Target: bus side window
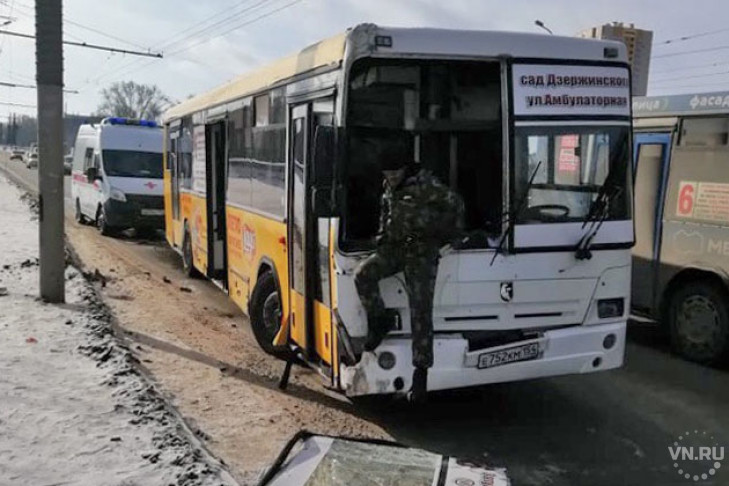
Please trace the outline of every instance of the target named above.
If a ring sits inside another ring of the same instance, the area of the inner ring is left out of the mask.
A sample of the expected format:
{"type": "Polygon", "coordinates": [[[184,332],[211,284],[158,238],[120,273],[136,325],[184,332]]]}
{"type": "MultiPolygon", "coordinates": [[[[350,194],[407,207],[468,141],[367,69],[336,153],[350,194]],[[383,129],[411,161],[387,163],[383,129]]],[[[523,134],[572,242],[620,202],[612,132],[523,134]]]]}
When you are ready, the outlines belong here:
{"type": "Polygon", "coordinates": [[[176,165],[176,149],[177,151],[176,144],[177,140],[173,138],[169,138],[169,144],[167,150],[166,164],[165,169],[170,172],[174,175],[175,173],[174,169],[176,165]]]}
{"type": "Polygon", "coordinates": [[[696,118],[685,118],[682,123],[680,145],[685,146],[724,146],[729,144],[729,118],[725,117],[698,117],[696,118]]]}

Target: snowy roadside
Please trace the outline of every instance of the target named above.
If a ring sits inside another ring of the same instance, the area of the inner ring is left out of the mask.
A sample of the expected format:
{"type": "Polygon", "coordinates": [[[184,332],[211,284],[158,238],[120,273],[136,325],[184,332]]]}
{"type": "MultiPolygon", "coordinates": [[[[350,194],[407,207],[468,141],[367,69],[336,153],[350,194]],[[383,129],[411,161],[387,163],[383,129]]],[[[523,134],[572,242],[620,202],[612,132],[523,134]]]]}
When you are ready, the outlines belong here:
{"type": "Polygon", "coordinates": [[[132,353],[113,336],[110,316],[83,275],[73,267],[67,267],[67,303],[63,305],[44,304],[37,299],[38,271],[38,227],[30,208],[21,199],[21,192],[0,175],[0,240],[3,246],[0,256],[0,484],[157,485],[203,485],[236,484],[228,472],[204,450],[144,376],[139,373],[132,353]]]}

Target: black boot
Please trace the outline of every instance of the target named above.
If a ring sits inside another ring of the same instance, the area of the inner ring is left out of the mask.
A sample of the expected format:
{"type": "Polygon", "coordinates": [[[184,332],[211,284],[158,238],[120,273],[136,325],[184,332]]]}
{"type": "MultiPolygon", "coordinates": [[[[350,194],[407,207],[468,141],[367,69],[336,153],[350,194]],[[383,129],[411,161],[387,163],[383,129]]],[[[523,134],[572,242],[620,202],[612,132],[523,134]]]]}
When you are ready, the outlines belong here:
{"type": "Polygon", "coordinates": [[[410,396],[410,400],[414,403],[425,403],[427,395],[427,380],[428,372],[427,368],[416,367],[413,374],[412,385],[410,396]]]}
{"type": "Polygon", "coordinates": [[[364,351],[372,351],[378,347],[387,334],[398,326],[399,314],[395,309],[386,309],[383,314],[372,320],[376,322],[376,327],[369,326],[368,336],[364,346],[364,351]]]}

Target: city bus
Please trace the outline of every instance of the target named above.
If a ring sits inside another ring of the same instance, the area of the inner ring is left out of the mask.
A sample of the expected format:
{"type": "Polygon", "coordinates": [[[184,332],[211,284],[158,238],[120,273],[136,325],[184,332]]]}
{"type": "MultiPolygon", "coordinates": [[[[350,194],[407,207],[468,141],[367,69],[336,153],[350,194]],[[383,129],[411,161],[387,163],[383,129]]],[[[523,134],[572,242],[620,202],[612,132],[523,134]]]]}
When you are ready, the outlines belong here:
{"type": "Polygon", "coordinates": [[[164,115],[166,240],[181,254],[185,271],[211,279],[248,313],[257,343],[270,354],[304,363],[321,373],[328,386],[351,396],[409,393],[413,376],[409,298],[402,274],[380,281],[380,291],[392,316],[391,331],[374,351],[363,350],[368,323],[353,278],[358,264],[376,249],[385,161],[394,157],[423,166],[459,193],[465,203],[464,240],[441,252],[433,304],[434,364],[428,374],[428,391],[619,368],[623,363],[630,292],[631,248],[634,244],[632,204],[630,73],[622,43],[520,33],[390,28],[365,23],[173,107],[164,115]]]}
{"type": "Polygon", "coordinates": [[[633,103],[634,123],[635,229],[638,242],[634,248],[632,301],[635,313],[660,322],[670,338],[673,349],[687,359],[706,364],[720,364],[729,354],[729,238],[729,92],[709,93],[635,98],[633,103]]]}

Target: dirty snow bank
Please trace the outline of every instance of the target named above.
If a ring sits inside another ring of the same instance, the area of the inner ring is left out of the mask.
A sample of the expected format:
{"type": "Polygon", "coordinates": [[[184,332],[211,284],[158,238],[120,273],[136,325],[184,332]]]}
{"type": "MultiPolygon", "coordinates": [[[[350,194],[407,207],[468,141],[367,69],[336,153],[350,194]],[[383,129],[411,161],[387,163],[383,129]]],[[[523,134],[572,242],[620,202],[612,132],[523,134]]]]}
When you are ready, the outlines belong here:
{"type": "Polygon", "coordinates": [[[21,201],[21,193],[0,176],[0,354],[0,484],[57,484],[126,486],[139,485],[204,485],[235,484],[231,476],[192,439],[180,421],[150,384],[137,370],[133,356],[113,335],[110,316],[80,272],[72,267],[67,268],[67,303],[63,305],[44,304],[37,299],[38,275],[38,227],[30,208],[21,201]]]}

